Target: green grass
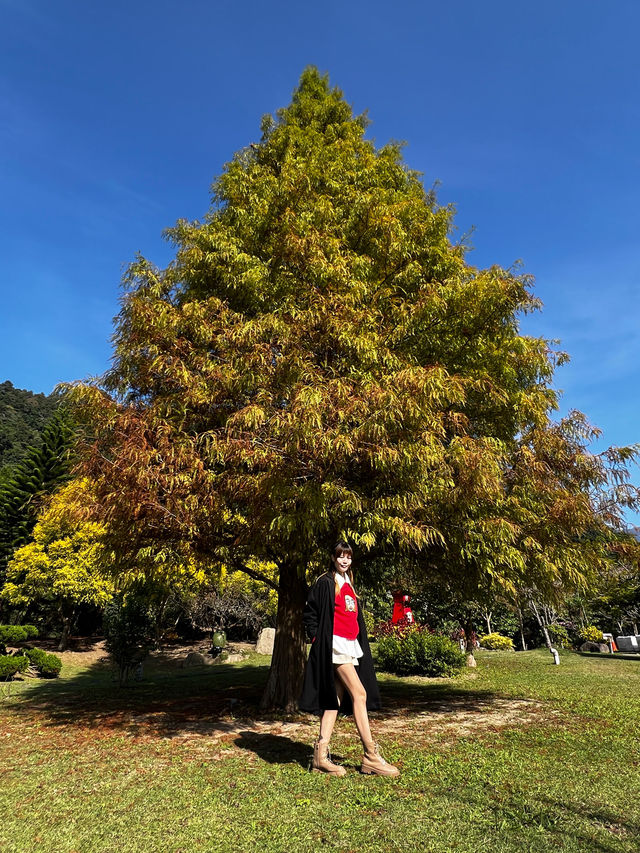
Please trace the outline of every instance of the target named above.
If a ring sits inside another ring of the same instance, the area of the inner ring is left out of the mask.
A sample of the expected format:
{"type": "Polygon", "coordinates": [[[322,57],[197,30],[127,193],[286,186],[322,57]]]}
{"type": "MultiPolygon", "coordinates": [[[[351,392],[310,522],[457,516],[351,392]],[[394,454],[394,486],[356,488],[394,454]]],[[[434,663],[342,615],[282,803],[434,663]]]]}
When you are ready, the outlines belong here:
{"type": "Polygon", "coordinates": [[[556,668],[545,650],[527,653],[487,652],[478,654],[478,667],[455,680],[379,677],[385,708],[372,722],[385,756],[403,770],[396,780],[360,776],[358,772],[360,749],[352,720],[339,720],[331,751],[350,771],[342,780],[308,773],[306,769],[317,727],[312,717],[261,716],[256,704],[267,673],[268,659],[252,656],[241,664],[180,670],[159,662],[147,669],[145,682],[119,690],[103,663],[87,669],[66,666],[58,681],[24,681],[0,705],[0,813],[0,849],[9,853],[98,853],[222,851],[420,851],[491,853],[514,851],[570,851],[577,853],[638,853],[640,829],[640,782],[637,726],[640,715],[640,662],[566,653],[556,668]]]}

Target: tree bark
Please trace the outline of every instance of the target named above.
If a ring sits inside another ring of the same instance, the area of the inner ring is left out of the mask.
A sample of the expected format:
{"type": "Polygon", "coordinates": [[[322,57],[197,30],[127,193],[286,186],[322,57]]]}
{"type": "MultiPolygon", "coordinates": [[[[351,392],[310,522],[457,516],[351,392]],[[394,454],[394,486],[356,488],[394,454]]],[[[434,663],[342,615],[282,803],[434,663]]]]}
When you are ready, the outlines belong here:
{"type": "Polygon", "coordinates": [[[67,650],[73,623],[75,619],[77,608],[74,607],[70,613],[63,610],[61,612],[63,627],[62,633],[58,647],[58,651],[62,652],[67,650]]]}
{"type": "Polygon", "coordinates": [[[278,602],[274,648],[268,680],[260,704],[261,710],[278,709],[290,713],[297,711],[297,705],[302,686],[302,682],[306,657],[306,646],[304,628],[302,619],[307,593],[307,586],[305,578],[297,565],[288,563],[280,566],[278,589],[278,602]]]}
{"type": "Polygon", "coordinates": [[[475,656],[474,631],[473,620],[469,617],[465,622],[464,626],[465,642],[465,650],[467,654],[467,666],[475,666],[475,656]]]}
{"type": "Polygon", "coordinates": [[[520,635],[522,647],[523,652],[527,650],[527,647],[524,634],[524,623],[522,611],[518,606],[517,611],[517,615],[519,626],[520,635]]]}

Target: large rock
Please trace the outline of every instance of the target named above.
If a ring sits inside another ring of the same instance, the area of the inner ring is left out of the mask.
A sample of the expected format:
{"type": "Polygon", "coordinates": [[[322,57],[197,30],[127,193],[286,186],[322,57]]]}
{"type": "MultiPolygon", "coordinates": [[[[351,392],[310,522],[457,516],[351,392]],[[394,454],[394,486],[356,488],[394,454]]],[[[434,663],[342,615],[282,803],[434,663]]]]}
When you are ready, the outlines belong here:
{"type": "Polygon", "coordinates": [[[583,643],[580,647],[580,651],[584,652],[588,652],[609,653],[610,651],[609,646],[605,643],[599,643],[588,641],[583,643]]]}
{"type": "Polygon", "coordinates": [[[184,660],[181,662],[181,666],[183,667],[206,665],[212,662],[211,658],[207,659],[205,656],[198,652],[189,652],[184,660]]]}
{"type": "Polygon", "coordinates": [[[256,645],[256,653],[264,655],[272,655],[273,651],[275,634],[275,628],[265,628],[260,631],[256,645]]]}

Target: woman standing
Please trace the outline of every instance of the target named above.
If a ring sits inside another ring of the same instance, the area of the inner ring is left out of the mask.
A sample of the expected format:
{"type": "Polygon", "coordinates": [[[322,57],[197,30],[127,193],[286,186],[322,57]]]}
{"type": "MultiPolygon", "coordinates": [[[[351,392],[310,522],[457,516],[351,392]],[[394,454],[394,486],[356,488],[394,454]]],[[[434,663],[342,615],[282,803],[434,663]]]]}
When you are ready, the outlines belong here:
{"type": "Polygon", "coordinates": [[[317,714],[321,717],[319,737],[314,745],[312,770],[342,777],[346,772],[344,768],[332,762],[329,753],[329,743],[338,714],[353,714],[356,726],[365,749],[360,772],[385,776],[399,776],[398,769],[383,760],[372,738],[367,711],[380,709],[380,698],[364,622],[350,574],[352,559],[352,550],[349,544],[340,540],[333,549],[331,569],[321,576],[310,590],[303,616],[306,630],[312,644],[305,672],[302,695],[299,703],[301,710],[317,714]]]}

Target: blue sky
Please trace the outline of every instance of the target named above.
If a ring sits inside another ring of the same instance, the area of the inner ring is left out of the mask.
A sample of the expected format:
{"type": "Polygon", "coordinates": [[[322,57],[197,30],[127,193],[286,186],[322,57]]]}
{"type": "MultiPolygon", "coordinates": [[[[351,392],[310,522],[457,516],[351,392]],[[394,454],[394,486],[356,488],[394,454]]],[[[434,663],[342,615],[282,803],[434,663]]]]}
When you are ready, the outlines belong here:
{"type": "Polygon", "coordinates": [[[303,66],[314,63],[340,87],[357,112],[368,109],[372,124],[368,134],[381,144],[391,139],[407,140],[405,159],[430,184],[438,180],[440,202],[456,204],[460,233],[475,225],[471,263],[509,265],[519,258],[534,276],[544,311],[523,321],[523,331],[559,340],[573,360],[556,372],[564,410],[579,408],[604,431],[602,446],[640,441],[638,386],[640,354],[640,251],[637,208],[640,187],[640,53],[636,45],[640,22],[638,0],[543,0],[526,4],[499,0],[383,3],[378,0],[331,0],[322,4],[212,0],[112,0],[108,4],[66,0],[0,0],[0,247],[2,294],[0,380],[47,394],[58,382],[99,374],[108,366],[113,315],[117,312],[121,271],[138,250],[162,266],[171,256],[160,232],[179,218],[200,218],[208,208],[210,182],[236,150],[259,138],[259,117],[288,103],[303,66]]]}

